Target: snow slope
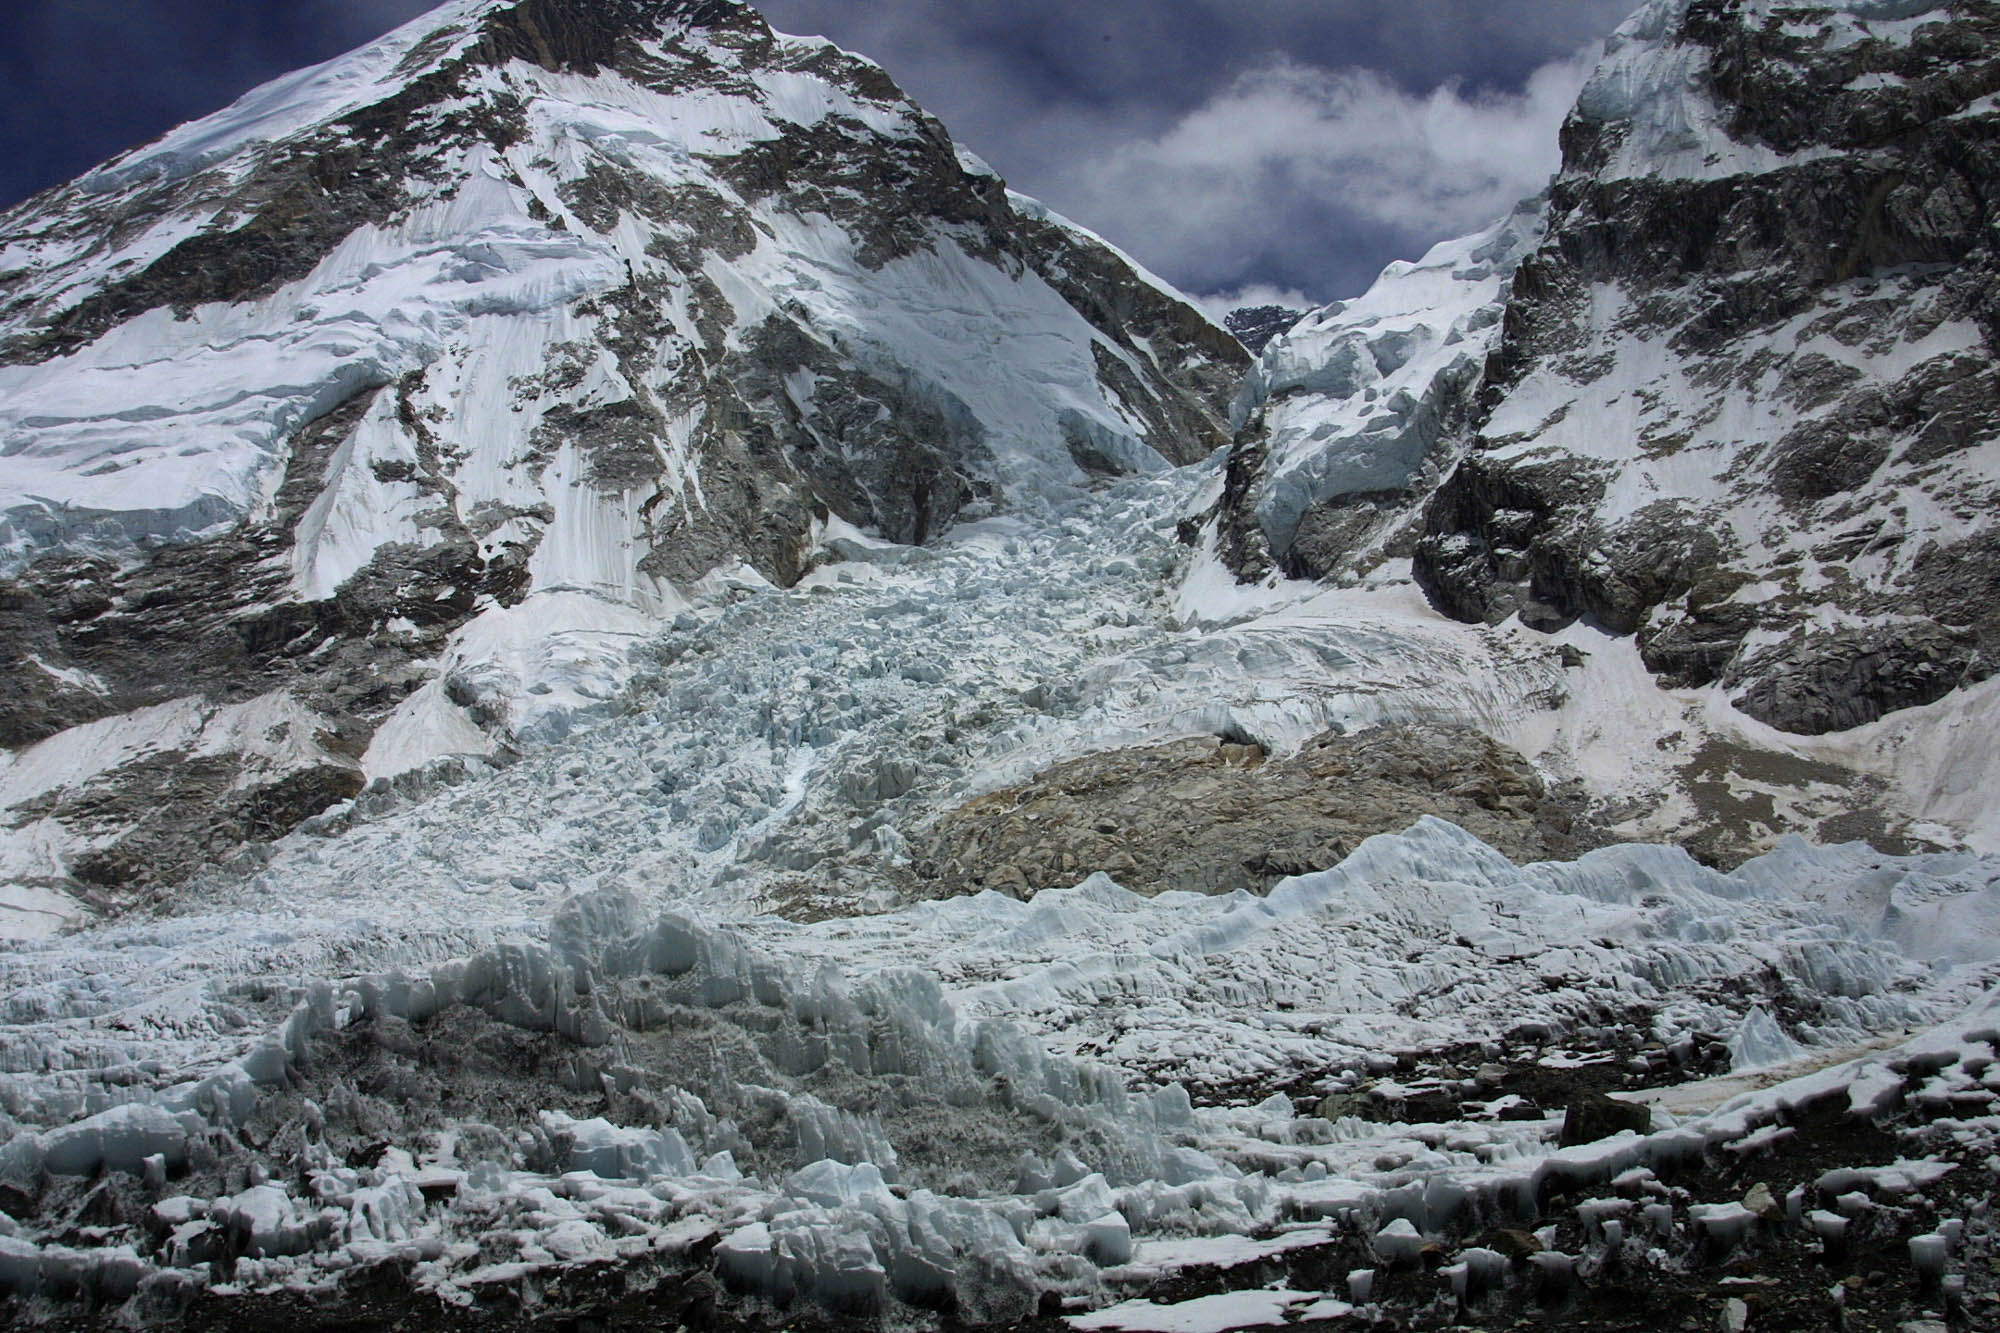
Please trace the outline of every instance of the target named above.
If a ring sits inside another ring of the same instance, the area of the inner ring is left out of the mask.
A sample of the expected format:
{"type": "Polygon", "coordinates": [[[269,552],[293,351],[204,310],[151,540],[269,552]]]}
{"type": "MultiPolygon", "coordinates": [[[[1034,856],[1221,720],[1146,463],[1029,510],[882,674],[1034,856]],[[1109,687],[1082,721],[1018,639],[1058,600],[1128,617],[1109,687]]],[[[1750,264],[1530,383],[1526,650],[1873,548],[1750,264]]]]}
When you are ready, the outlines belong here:
{"type": "MultiPolygon", "coordinates": [[[[453,382],[416,400],[439,435],[469,451],[449,470],[464,509],[544,497],[540,477],[519,467],[548,403],[518,386],[589,328],[572,306],[659,270],[661,220],[627,213],[614,226],[592,226],[562,196],[587,171],[613,164],[667,195],[690,186],[734,194],[717,162],[835,125],[894,147],[923,139],[930,125],[914,106],[855,86],[862,63],[814,39],[772,38],[746,51],[738,33],[707,34],[682,18],[637,44],[633,59],[733,67],[730,90],[656,91],[612,70],[544,69],[521,60],[480,71],[468,96],[512,99],[523,137],[501,149],[485,142],[427,162],[402,215],[343,235],[310,271],[253,301],[147,311],[58,358],[0,368],[0,432],[7,440],[4,543],[15,566],[53,542],[194,535],[253,515],[294,430],[356,390],[434,368],[453,382]]],[[[1067,455],[1048,453],[1066,409],[1149,454],[1101,387],[1088,349],[1100,335],[1045,281],[969,253],[945,225],[920,252],[883,264],[828,213],[800,213],[791,199],[738,197],[746,250],[708,272],[675,272],[661,309],[666,335],[701,344],[687,290],[704,276],[719,287],[732,314],[727,344],[781,311],[970,411],[985,429],[1005,483],[1030,491],[1080,479],[1067,455]]],[[[477,38],[476,22],[506,8],[491,1],[448,5],[360,52],[273,84],[16,211],[5,260],[26,303],[53,309],[158,256],[170,240],[226,226],[225,196],[213,185],[129,246],[60,246],[45,228],[75,202],[208,172],[248,178],[280,150],[410,86],[409,58],[441,66],[477,38]]],[[[390,460],[412,442],[393,417],[372,419],[338,469],[298,556],[299,591],[324,597],[386,541],[421,537],[396,511],[421,499],[413,488],[370,491],[358,468],[390,460]]],[[[593,567],[607,542],[564,542],[565,526],[593,521],[590,511],[557,515],[539,581],[603,586],[630,601],[651,589],[633,570],[593,567]]],[[[618,402],[635,391],[609,354],[584,367],[570,403],[618,402]]],[[[693,422],[671,422],[658,448],[684,455],[693,422]]]]}
{"type": "MultiPolygon", "coordinates": [[[[1391,264],[1365,295],[1312,312],[1268,345],[1239,393],[1232,415],[1261,453],[1251,494],[1236,503],[1254,517],[1262,542],[1274,556],[1314,574],[1330,572],[1314,552],[1309,514],[1316,518],[1357,498],[1418,490],[1449,465],[1452,435],[1500,333],[1500,315],[1516,266],[1541,238],[1543,206],[1532,201],[1484,232],[1436,246],[1420,262],[1391,264]]],[[[1357,560],[1351,548],[1337,553],[1340,560],[1357,560]]]]}
{"type": "MultiPolygon", "coordinates": [[[[919,544],[960,520],[1059,503],[1104,476],[1158,471],[1216,448],[1242,350],[1171,290],[1096,238],[1007,189],[869,63],[820,40],[780,36],[741,3],[489,1],[448,5],[360,51],[278,82],[0,217],[0,565],[23,608],[0,694],[0,739],[13,749],[149,708],[197,709],[283,689],[335,742],[257,797],[270,819],[293,824],[361,784],[458,752],[510,752],[618,687],[633,634],[671,622],[708,576],[795,584],[832,523],[919,544]]],[[[107,762],[93,785],[10,789],[12,825],[37,824],[38,870],[21,887],[122,900],[184,874],[117,813],[144,778],[107,762]]]]}

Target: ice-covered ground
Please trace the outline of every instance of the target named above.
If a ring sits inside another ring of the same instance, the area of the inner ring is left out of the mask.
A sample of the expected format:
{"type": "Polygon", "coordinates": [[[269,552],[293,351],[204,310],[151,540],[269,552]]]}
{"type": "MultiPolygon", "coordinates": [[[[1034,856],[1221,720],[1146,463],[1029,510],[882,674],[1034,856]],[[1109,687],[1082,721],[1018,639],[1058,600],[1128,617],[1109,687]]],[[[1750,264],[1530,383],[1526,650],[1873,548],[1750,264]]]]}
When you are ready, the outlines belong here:
{"type": "MultiPolygon", "coordinates": [[[[48,1215],[0,1223],[0,1286],[43,1295],[312,1287],[384,1259],[414,1265],[418,1283],[455,1301],[580,1263],[665,1263],[696,1249],[739,1289],[867,1307],[952,1293],[965,1311],[1030,1314],[1041,1290],[1093,1305],[1173,1271],[1384,1228],[1375,1247],[1499,1216],[1549,1178],[1598,1182],[1676,1156],[1724,1123],[1683,1095],[1649,1138],[1557,1151],[1548,1120],[1471,1116],[1446,1128],[1319,1116],[1319,1095],[1383,1095],[1396,1052],[1531,1048],[1552,1069],[1719,1037],[1741,1072],[1888,1043],[1985,1003],[2000,954],[2000,860],[1967,852],[1908,859],[1792,844],[1725,876],[1668,847],[1612,847],[1575,863],[1517,867],[1452,826],[1430,820],[1261,897],[1135,896],[1098,874],[1025,903],[994,894],[904,905],[870,876],[930,814],[1081,752],[1169,736],[1228,731],[1280,751],[1328,727],[1448,719],[1514,738],[1552,767],[1608,765],[1605,727],[1683,724],[1713,701],[1661,693],[1607,642],[1568,671],[1549,640],[1443,621],[1408,586],[1236,588],[1174,530],[1215,478],[1193,469],[1124,483],[1068,505],[969,527],[927,550],[829,532],[826,563],[795,590],[719,578],[657,639],[606,632],[576,645],[610,697],[550,704],[539,748],[511,763],[476,759],[390,785],[192,888],[171,913],[13,945],[0,955],[1,1175],[32,1195],[108,1167],[148,1219],[80,1235],[48,1215]],[[808,924],[760,914],[817,892],[808,924]],[[483,1065],[498,1033],[515,1033],[512,1064],[483,1065]]],[[[1094,1327],[1257,1316],[1237,1299],[1169,1314],[1109,1314],[1094,1327]]],[[[1776,1116],[1786,1086],[1725,1108],[1746,1135],[1776,1116]]],[[[1839,1073],[1864,1101],[1898,1057],[1892,1049],[1839,1073]]],[[[1268,1315],[1354,1294],[1262,1292],[1268,1315]]]]}
{"type": "MultiPolygon", "coordinates": [[[[560,664],[522,663],[512,697],[544,744],[518,763],[412,803],[385,792],[365,795],[339,838],[301,837],[275,846],[263,870],[195,885],[183,898],[215,912],[285,898],[426,933],[446,902],[455,921],[536,919],[573,891],[613,880],[665,898],[734,913],[761,906],[774,878],[810,869],[831,848],[900,855],[900,830],[953,801],[1016,781],[1074,754],[1187,734],[1243,732],[1280,751],[1332,726],[1445,719],[1484,729],[1544,712],[1564,691],[1564,672],[1553,646],[1460,626],[1432,614],[1407,584],[1321,597],[1307,587],[1239,590],[1212,564],[1175,541],[1175,525],[1207,479],[1198,470],[1133,481],[1068,507],[963,526],[937,548],[892,547],[850,532],[828,534],[828,563],[792,590],[775,590],[748,572],[710,580],[706,598],[649,639],[605,602],[599,630],[567,636],[560,664]]],[[[466,750],[491,748],[438,686],[419,692],[378,734],[370,759],[392,774],[397,751],[420,754],[463,733],[466,750]]],[[[485,642],[467,650],[481,664],[512,659],[485,642]]],[[[557,611],[565,623],[593,623],[574,604],[557,611]]],[[[530,622],[543,612],[532,597],[514,616],[530,622]]]]}

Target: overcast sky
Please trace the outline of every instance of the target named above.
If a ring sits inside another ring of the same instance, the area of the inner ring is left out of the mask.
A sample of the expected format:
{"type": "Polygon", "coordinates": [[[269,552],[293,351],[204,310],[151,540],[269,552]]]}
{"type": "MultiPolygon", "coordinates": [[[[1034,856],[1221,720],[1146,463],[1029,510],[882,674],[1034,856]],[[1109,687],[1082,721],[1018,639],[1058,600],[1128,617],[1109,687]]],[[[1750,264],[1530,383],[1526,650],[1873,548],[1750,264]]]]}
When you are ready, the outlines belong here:
{"type": "MultiPolygon", "coordinates": [[[[1556,164],[1555,133],[1603,38],[1637,0],[1023,0],[764,0],[762,7],[782,31],[824,34],[883,63],[905,88],[1018,187],[1104,234],[1189,291],[1328,299],[1357,294],[1384,263],[1481,225],[1539,186],[1556,164]]],[[[342,52],[431,7],[427,0],[16,0],[0,62],[0,203],[10,203],[225,103],[267,78],[342,52]]]]}

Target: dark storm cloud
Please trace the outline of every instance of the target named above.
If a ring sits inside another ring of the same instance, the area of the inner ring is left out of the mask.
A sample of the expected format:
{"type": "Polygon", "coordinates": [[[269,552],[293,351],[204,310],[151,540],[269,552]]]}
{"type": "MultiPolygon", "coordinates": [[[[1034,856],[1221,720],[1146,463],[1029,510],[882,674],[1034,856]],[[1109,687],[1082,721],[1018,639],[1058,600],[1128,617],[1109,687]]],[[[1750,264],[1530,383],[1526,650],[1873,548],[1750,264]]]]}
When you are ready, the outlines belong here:
{"type": "Polygon", "coordinates": [[[769,0],[762,7],[781,30],[822,33],[873,56],[907,79],[912,91],[950,94],[958,91],[947,78],[931,77],[940,55],[961,57],[949,63],[981,68],[1014,88],[1032,88],[1066,102],[1154,110],[1191,109],[1218,85],[1277,56],[1328,68],[1365,68],[1386,74],[1412,90],[1426,90],[1451,77],[1516,88],[1538,67],[1606,34],[1634,5],[1633,0],[1202,0],[1095,5],[1068,0],[1009,0],[1005,3],[944,4],[933,0],[769,0]]]}
{"type": "MultiPolygon", "coordinates": [[[[1129,0],[1119,5],[1040,0],[769,0],[762,6],[782,31],[823,34],[886,65],[904,87],[1019,187],[1100,231],[1179,284],[1202,293],[1254,288],[1326,298],[1358,291],[1383,263],[1480,224],[1535,187],[1554,164],[1554,130],[1584,71],[1589,49],[1636,0],[1129,0]]],[[[26,0],[0,53],[0,199],[18,199],[227,101],[258,82],[353,47],[431,7],[418,0],[26,0]]]]}

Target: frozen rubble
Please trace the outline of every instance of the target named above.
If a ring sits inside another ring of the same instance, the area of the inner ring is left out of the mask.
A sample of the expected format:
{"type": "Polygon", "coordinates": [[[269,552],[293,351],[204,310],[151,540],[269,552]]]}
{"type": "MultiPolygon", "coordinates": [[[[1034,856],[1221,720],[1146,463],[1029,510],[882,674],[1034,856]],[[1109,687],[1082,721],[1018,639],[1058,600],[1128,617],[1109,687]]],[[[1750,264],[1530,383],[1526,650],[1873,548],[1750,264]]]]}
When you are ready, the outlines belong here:
{"type": "MultiPolygon", "coordinates": [[[[202,880],[170,911],[11,946],[2,954],[0,1281],[32,1312],[89,1303],[168,1318],[197,1293],[321,1293],[388,1264],[443,1306],[490,1309],[569,1271],[709,1272],[738,1298],[869,1315],[950,1307],[977,1321],[1104,1307],[1090,1327],[1237,1326],[1311,1310],[1328,1319],[1405,1285],[1411,1245],[1464,1249],[1439,1291],[1568,1290],[1657,1207],[1674,1264],[1764,1235],[1761,1216],[1649,1194],[1586,1212],[1595,1249],[1551,1251],[1519,1277],[1472,1240],[1533,1215],[1551,1191],[1609,1197],[1699,1160],[1783,1151],[1790,1117],[1833,1100],[1860,1125],[1916,1110],[1978,1143],[1990,1141],[2000,859],[1967,852],[1902,858],[1793,840],[1727,874],[1666,846],[1612,846],[1571,864],[1514,865],[1453,826],[1430,819],[1262,895],[1131,894],[1101,873],[1025,902],[993,893],[906,904],[868,877],[929,814],[1088,748],[1231,727],[1277,752],[1335,724],[1358,728],[1442,713],[1520,727],[1562,705],[1564,668],[1511,633],[1444,622],[1400,588],[1231,587],[1175,531],[1214,476],[1198,470],[1124,482],[1037,519],[989,520],[928,549],[841,535],[799,589],[722,582],[624,660],[631,681],[512,764],[472,756],[373,787],[343,810],[202,880]],[[1398,1054],[1478,1047],[1562,1072],[1635,1050],[1688,1048],[1713,1033],[1737,1068],[1657,1095],[1652,1132],[1559,1149],[1560,1112],[1513,1119],[1461,1069],[1466,1109],[1439,1124],[1321,1112],[1393,1086],[1398,1054]],[[1337,1283],[1206,1304],[1132,1306],[1158,1284],[1321,1252],[1345,1254],[1337,1283]],[[823,910],[767,914],[822,866],[823,910]]],[[[1907,1164],[1868,1159],[1797,1200],[1802,1236],[1821,1212],[1893,1229],[1950,1154],[1916,1145],[1907,1164]]]]}

